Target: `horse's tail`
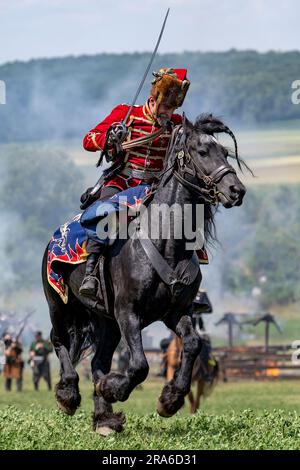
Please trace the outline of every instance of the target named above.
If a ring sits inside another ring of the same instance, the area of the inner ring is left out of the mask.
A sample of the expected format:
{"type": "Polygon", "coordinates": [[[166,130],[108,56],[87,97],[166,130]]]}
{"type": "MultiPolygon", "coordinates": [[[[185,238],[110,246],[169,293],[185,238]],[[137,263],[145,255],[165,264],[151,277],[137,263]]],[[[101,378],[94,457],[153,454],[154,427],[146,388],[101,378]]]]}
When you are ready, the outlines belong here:
{"type": "Polygon", "coordinates": [[[67,304],[63,302],[59,295],[48,282],[47,271],[47,265],[48,245],[47,245],[42,262],[42,279],[44,292],[48,303],[52,328],[50,336],[52,342],[55,343],[54,335],[58,341],[63,343],[69,351],[70,357],[74,366],[95,349],[97,333],[96,330],[97,326],[89,314],[84,306],[69,289],[69,296],[67,304]]]}

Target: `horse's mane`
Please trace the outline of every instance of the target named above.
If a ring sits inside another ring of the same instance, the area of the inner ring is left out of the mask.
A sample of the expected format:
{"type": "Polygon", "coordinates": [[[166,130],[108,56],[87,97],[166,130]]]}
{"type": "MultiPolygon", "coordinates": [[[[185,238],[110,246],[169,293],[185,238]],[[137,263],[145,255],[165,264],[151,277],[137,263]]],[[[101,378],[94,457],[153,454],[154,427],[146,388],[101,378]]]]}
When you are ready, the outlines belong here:
{"type": "MultiPolygon", "coordinates": [[[[239,155],[237,142],[234,134],[228,126],[219,118],[210,113],[204,113],[197,117],[194,126],[195,131],[205,134],[212,135],[219,133],[226,133],[233,139],[234,145],[234,153],[228,148],[228,156],[236,160],[239,169],[243,172],[243,167],[247,169],[253,176],[253,172],[239,155]]],[[[215,216],[218,208],[206,203],[205,204],[205,208],[204,215],[205,219],[204,224],[204,232],[206,243],[209,245],[213,245],[218,242],[216,233],[215,216]]]]}
{"type": "Polygon", "coordinates": [[[213,135],[219,133],[225,133],[229,135],[233,140],[235,149],[234,148],[234,152],[229,151],[228,157],[235,159],[240,170],[243,172],[243,167],[247,169],[253,176],[253,172],[239,155],[237,142],[234,134],[228,126],[223,123],[219,118],[210,113],[204,113],[197,117],[194,125],[194,129],[199,132],[210,135],[213,135]]]}
{"type": "Polygon", "coordinates": [[[215,219],[215,215],[218,209],[218,207],[212,206],[212,205],[208,203],[204,203],[204,235],[205,245],[208,246],[206,245],[214,246],[218,241],[217,237],[215,219]]]}
{"type": "MultiPolygon", "coordinates": [[[[204,113],[197,117],[195,123],[189,123],[193,128],[195,132],[206,134],[212,136],[219,133],[226,133],[233,139],[234,145],[234,152],[228,149],[228,156],[236,160],[239,169],[243,172],[243,168],[246,168],[253,176],[253,172],[239,155],[237,142],[234,134],[228,126],[219,118],[210,113],[204,113]]],[[[218,242],[216,230],[215,217],[218,210],[218,206],[214,206],[204,201],[204,229],[205,245],[213,246],[218,242]]],[[[167,169],[170,161],[166,159],[163,174],[167,169]]],[[[175,158],[174,152],[171,152],[171,158],[175,158]]],[[[184,123],[186,118],[184,118],[183,125],[184,123]]]]}

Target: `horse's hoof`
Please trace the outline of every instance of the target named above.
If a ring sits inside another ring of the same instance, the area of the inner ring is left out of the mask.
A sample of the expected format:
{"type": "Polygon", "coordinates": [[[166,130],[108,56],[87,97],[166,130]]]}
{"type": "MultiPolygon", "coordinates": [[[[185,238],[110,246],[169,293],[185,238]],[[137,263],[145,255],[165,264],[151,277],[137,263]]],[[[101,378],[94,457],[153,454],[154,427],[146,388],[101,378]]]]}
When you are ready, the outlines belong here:
{"type": "Polygon", "coordinates": [[[76,408],[74,409],[69,408],[65,406],[61,403],[58,401],[56,402],[59,409],[66,414],[70,416],[73,416],[75,414],[76,410],[76,408]]]}
{"type": "Polygon", "coordinates": [[[166,410],[164,406],[160,400],[158,400],[157,405],[157,413],[162,417],[168,418],[172,416],[172,414],[169,414],[166,410]]]}
{"type": "Polygon", "coordinates": [[[97,428],[96,426],[95,432],[100,435],[104,437],[106,437],[110,435],[110,434],[116,432],[113,429],[107,426],[98,426],[97,428]]]}

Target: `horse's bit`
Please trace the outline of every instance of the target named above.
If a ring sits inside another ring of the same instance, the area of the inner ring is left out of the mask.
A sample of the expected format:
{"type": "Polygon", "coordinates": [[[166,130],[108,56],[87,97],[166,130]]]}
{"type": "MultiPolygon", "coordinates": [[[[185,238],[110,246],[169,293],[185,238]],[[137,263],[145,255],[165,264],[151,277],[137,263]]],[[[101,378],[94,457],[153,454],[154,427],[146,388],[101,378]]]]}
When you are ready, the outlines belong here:
{"type": "Polygon", "coordinates": [[[172,169],[175,177],[179,181],[191,191],[196,194],[207,202],[214,205],[218,204],[218,196],[219,192],[217,188],[217,185],[225,175],[231,173],[236,174],[236,172],[232,166],[228,164],[221,165],[213,171],[210,175],[206,175],[196,162],[190,153],[186,145],[185,134],[183,130],[183,126],[179,126],[174,132],[170,143],[169,150],[170,153],[174,151],[176,152],[176,160],[178,164],[178,169],[174,170],[175,162],[162,173],[164,173],[170,169],[172,169]],[[204,188],[184,178],[186,174],[199,179],[204,182],[204,188]]]}

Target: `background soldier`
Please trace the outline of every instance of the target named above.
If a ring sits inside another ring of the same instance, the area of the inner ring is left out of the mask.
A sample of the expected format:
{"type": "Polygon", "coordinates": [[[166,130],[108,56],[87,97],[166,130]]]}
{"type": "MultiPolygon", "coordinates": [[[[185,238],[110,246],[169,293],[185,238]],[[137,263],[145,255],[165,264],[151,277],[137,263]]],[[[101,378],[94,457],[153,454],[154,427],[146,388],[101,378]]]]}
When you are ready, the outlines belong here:
{"type": "Polygon", "coordinates": [[[33,370],[33,381],[35,390],[37,391],[39,386],[39,381],[42,376],[45,380],[50,391],[51,389],[51,382],[50,365],[48,360],[48,356],[53,350],[52,344],[48,341],[43,339],[42,332],[38,331],[35,336],[35,341],[31,344],[30,351],[30,363],[33,370]]]}
{"type": "Polygon", "coordinates": [[[5,387],[6,391],[11,391],[12,385],[12,379],[16,379],[16,388],[18,392],[22,391],[23,371],[24,363],[21,356],[22,350],[21,344],[18,340],[13,340],[10,334],[6,334],[4,337],[5,353],[5,363],[3,373],[5,380],[5,387]]]}

